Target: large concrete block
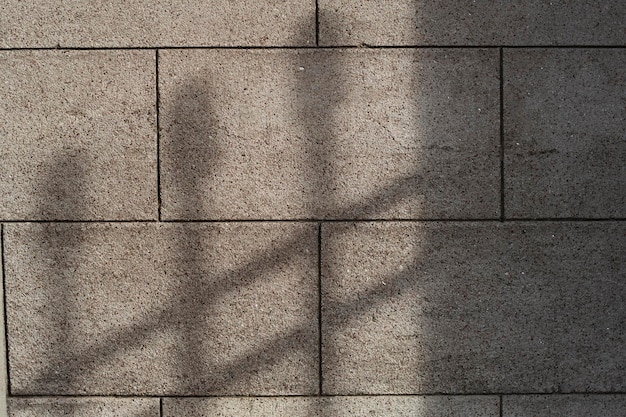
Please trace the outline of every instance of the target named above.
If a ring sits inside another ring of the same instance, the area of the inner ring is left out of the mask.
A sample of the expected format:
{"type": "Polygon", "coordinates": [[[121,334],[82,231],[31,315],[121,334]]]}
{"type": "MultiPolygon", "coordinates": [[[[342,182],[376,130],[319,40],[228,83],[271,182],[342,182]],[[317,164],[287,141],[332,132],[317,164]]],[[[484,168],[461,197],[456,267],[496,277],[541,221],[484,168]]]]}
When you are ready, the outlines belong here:
{"type": "Polygon", "coordinates": [[[56,0],[23,2],[19,0],[6,0],[0,8],[0,47],[100,47],[214,46],[256,45],[261,46],[279,45],[315,45],[315,0],[260,0],[193,2],[181,0],[136,0],[132,2],[117,0],[102,2],[68,1],[56,0]]]}
{"type": "Polygon", "coordinates": [[[419,224],[407,223],[338,223],[322,226],[322,262],[323,390],[330,394],[554,392],[600,392],[623,391],[626,387],[623,371],[626,360],[626,331],[623,324],[626,319],[626,224],[617,222],[463,223],[433,223],[419,224]]]}
{"type": "Polygon", "coordinates": [[[498,53],[493,50],[359,50],[208,50],[160,51],[160,70],[163,216],[167,219],[418,218],[446,217],[493,218],[499,215],[499,102],[498,53]]]}
{"type": "Polygon", "coordinates": [[[546,417],[577,417],[581,416],[590,417],[623,417],[626,409],[626,395],[543,395],[517,396],[503,396],[503,409],[502,417],[525,417],[529,416],[546,417]]]}
{"type": "Polygon", "coordinates": [[[317,233],[315,225],[274,223],[220,224],[64,224],[11,224],[5,227],[6,287],[11,393],[19,395],[245,395],[310,394],[318,391],[318,316],[317,233]]]}
{"type": "Polygon", "coordinates": [[[589,218],[626,217],[626,49],[512,49],[505,50],[504,59],[505,210],[506,217],[585,217],[589,218]]]}
{"type": "Polygon", "coordinates": [[[90,219],[154,219],[157,215],[156,122],[155,56],[153,51],[0,51],[0,72],[3,78],[0,90],[0,219],[10,220],[59,219],[85,220],[90,219]]]}
{"type": "MultiPolygon", "coordinates": [[[[5,412],[5,417],[7,408],[8,382],[7,361],[3,360],[0,364],[0,413],[5,412]]],[[[4,290],[4,285],[0,289],[0,299],[3,300],[3,307],[1,312],[0,310],[0,358],[7,359],[6,340],[6,335],[5,331],[6,327],[6,322],[4,304],[5,297],[4,290]]],[[[4,226],[0,223],[0,278],[4,284],[4,250],[3,251],[4,243],[4,226]]]]}
{"type": "Polygon", "coordinates": [[[499,398],[494,396],[430,396],[426,397],[408,396],[388,396],[360,397],[294,397],[254,398],[164,398],[163,403],[163,417],[330,417],[372,416],[401,417],[408,416],[419,417],[499,417],[499,398]]]}
{"type": "Polygon", "coordinates": [[[123,416],[142,417],[159,417],[159,398],[151,398],[134,399],[130,398],[62,398],[31,397],[27,398],[9,398],[9,417],[116,417],[123,416]]]}
{"type": "Polygon", "coordinates": [[[319,0],[320,44],[325,45],[358,45],[362,43],[372,45],[623,45],[626,40],[623,23],[626,19],[626,5],[619,1],[602,1],[580,0],[547,2],[542,0],[497,3],[484,1],[460,2],[451,0],[437,1],[396,0],[392,2],[371,0],[319,0]]]}

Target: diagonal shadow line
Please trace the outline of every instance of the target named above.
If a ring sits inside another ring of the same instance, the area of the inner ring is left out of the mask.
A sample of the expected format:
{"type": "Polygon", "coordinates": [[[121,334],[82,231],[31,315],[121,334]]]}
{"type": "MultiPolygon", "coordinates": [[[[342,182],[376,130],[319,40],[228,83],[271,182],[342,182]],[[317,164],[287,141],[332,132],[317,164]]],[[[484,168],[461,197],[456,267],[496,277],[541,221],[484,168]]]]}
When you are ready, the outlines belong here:
{"type": "MultiPolygon", "coordinates": [[[[163,310],[152,312],[150,320],[135,324],[119,331],[112,337],[80,354],[65,359],[64,371],[69,373],[83,371],[96,361],[104,362],[119,350],[140,346],[143,340],[153,332],[165,326],[171,326],[178,325],[180,321],[176,310],[180,303],[185,303],[189,294],[182,292],[178,298],[172,301],[173,306],[163,310]]],[[[206,287],[197,297],[204,298],[212,297],[216,298],[230,290],[228,283],[235,278],[242,282],[242,276],[251,285],[256,278],[249,278],[252,272],[271,269],[280,265],[286,259],[273,256],[276,251],[291,256],[295,255],[294,251],[297,241],[307,236],[299,234],[286,241],[275,251],[265,253],[238,269],[230,271],[210,287],[206,287]]],[[[36,380],[33,385],[37,386],[57,377],[53,364],[36,380]]]]}
{"type": "MultiPolygon", "coordinates": [[[[179,303],[184,303],[188,294],[182,293],[173,303],[174,307],[152,313],[152,320],[142,322],[121,330],[108,339],[78,354],[64,358],[64,372],[69,373],[76,373],[90,368],[95,363],[102,363],[114,355],[117,351],[139,346],[149,335],[165,326],[171,326],[178,325],[179,321],[175,309],[179,303]]],[[[210,287],[205,288],[203,292],[197,295],[201,298],[217,297],[232,290],[230,286],[220,284],[226,284],[234,278],[251,284],[256,281],[256,277],[242,280],[242,277],[248,277],[255,271],[272,269],[276,267],[294,255],[294,248],[297,242],[309,236],[305,233],[300,233],[283,242],[279,247],[269,252],[262,254],[242,267],[232,271],[217,281],[210,287]],[[281,253],[283,257],[276,257],[275,253],[281,253]]],[[[385,189],[362,204],[356,204],[344,210],[363,210],[371,215],[375,214],[367,208],[375,207],[379,209],[392,206],[402,198],[406,198],[406,185],[414,179],[410,175],[400,180],[390,189],[385,189]]],[[[54,364],[50,364],[31,384],[35,387],[43,386],[49,381],[59,377],[54,364]]],[[[277,346],[269,345],[265,350],[269,351],[277,346]]],[[[297,331],[286,338],[294,338],[297,331]]],[[[232,365],[231,370],[237,369],[232,365]]],[[[236,375],[240,378],[245,375],[236,375]]],[[[49,394],[44,391],[40,394],[49,394]]]]}
{"type": "MultiPolygon", "coordinates": [[[[81,372],[99,362],[104,362],[118,350],[138,346],[154,332],[166,326],[180,326],[180,320],[177,309],[186,302],[189,291],[194,289],[188,284],[178,298],[172,301],[172,307],[154,312],[151,319],[119,331],[109,339],[71,357],[65,359],[64,371],[70,373],[81,372]]],[[[280,247],[265,253],[240,268],[231,271],[209,286],[203,288],[200,294],[196,293],[197,297],[206,301],[235,289],[227,283],[237,277],[238,284],[236,288],[258,281],[253,273],[273,268],[296,254],[293,249],[297,242],[309,237],[305,234],[298,234],[285,241],[280,247]],[[282,259],[273,255],[280,252],[282,259]]],[[[381,189],[378,193],[363,201],[349,205],[336,211],[340,213],[359,213],[359,217],[369,218],[376,213],[391,207],[415,193],[414,183],[420,180],[420,175],[416,173],[396,180],[392,186],[381,189]]],[[[257,361],[251,365],[249,359],[245,358],[223,365],[221,372],[232,374],[231,382],[243,378],[260,367],[278,361],[302,333],[302,329],[296,328],[286,335],[280,336],[260,347],[254,356],[265,359],[265,363],[257,361]]],[[[354,311],[360,314],[367,312],[370,308],[383,301],[398,294],[398,286],[390,285],[377,287],[353,301],[337,304],[337,308],[354,311]],[[366,306],[362,305],[364,297],[372,302],[366,306]],[[391,287],[395,288],[392,295],[391,287]]],[[[187,364],[181,359],[182,365],[191,369],[198,364],[192,361],[202,353],[197,350],[199,343],[191,339],[184,348],[187,364]]],[[[50,366],[34,381],[35,386],[42,385],[56,376],[55,370],[50,366]]],[[[325,146],[318,146],[319,157],[326,162],[330,157],[325,146]]],[[[193,195],[188,205],[190,210],[201,201],[193,195]]],[[[315,125],[309,125],[308,129],[311,136],[315,136],[315,125]]],[[[320,184],[328,179],[322,173],[318,173],[320,184]]],[[[322,111],[313,105],[309,110],[322,111]]],[[[327,130],[325,136],[332,137],[332,132],[327,130]]],[[[316,187],[312,187],[311,196],[313,192],[316,187]]],[[[323,115],[329,112],[322,110],[323,115]]]]}

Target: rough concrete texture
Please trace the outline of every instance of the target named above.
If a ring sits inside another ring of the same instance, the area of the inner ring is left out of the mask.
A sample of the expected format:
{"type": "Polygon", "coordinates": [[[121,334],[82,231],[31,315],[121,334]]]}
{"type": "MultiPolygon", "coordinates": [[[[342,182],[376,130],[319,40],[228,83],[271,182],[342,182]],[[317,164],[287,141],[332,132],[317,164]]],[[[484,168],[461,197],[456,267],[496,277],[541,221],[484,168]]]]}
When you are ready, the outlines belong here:
{"type": "Polygon", "coordinates": [[[363,0],[319,0],[320,45],[358,45],[362,43],[370,45],[580,45],[624,45],[626,38],[624,23],[626,19],[626,4],[622,1],[597,1],[587,0],[555,1],[533,0],[521,2],[494,2],[484,1],[460,2],[452,0],[436,1],[397,0],[393,1],[363,0]]]}
{"type": "Polygon", "coordinates": [[[213,224],[73,224],[12,224],[5,226],[6,286],[11,392],[17,395],[85,395],[233,395],[310,394],[318,391],[318,316],[317,233],[316,225],[279,223],[213,224]]]}
{"type": "Polygon", "coordinates": [[[493,218],[499,216],[499,98],[498,53],[494,50],[350,50],[208,50],[160,51],[162,197],[164,219],[421,218],[493,218]]]}
{"type": "MultiPolygon", "coordinates": [[[[7,359],[6,338],[5,334],[1,334],[0,337],[0,417],[6,417],[8,388],[8,384],[7,361],[2,359],[7,359]]],[[[3,284],[0,288],[0,300],[3,300],[3,308],[5,299],[4,288],[4,253],[3,249],[4,243],[4,225],[0,224],[0,280],[3,284]]],[[[6,329],[6,322],[5,311],[4,308],[0,311],[0,333],[2,329],[6,329]]]]}
{"type": "Polygon", "coordinates": [[[178,0],[171,1],[161,0],[137,0],[130,2],[119,0],[100,2],[41,0],[24,2],[19,0],[5,0],[0,7],[0,47],[112,47],[202,46],[259,45],[315,45],[315,0],[260,0],[193,2],[178,0]]]}
{"type": "Polygon", "coordinates": [[[392,223],[334,223],[322,227],[322,292],[323,390],[329,394],[555,392],[619,392],[625,390],[626,336],[626,261],[623,255],[626,247],[626,226],[621,222],[459,223],[392,223]]]}
{"type": "Polygon", "coordinates": [[[0,51],[0,72],[4,79],[0,86],[0,182],[0,220],[61,219],[155,219],[157,214],[155,74],[155,53],[150,51],[0,51]]]}
{"type": "Polygon", "coordinates": [[[626,217],[626,49],[529,49],[525,50],[504,50],[504,106],[505,180],[506,216],[511,217],[584,217],[589,218],[626,217]]]}
{"type": "Polygon", "coordinates": [[[305,397],[243,398],[187,398],[183,399],[165,398],[163,404],[163,417],[331,417],[374,416],[397,417],[499,417],[499,398],[494,396],[473,396],[469,397],[457,396],[430,396],[426,397],[408,396],[378,396],[374,397],[305,397]]]}
{"type": "Polygon", "coordinates": [[[525,417],[529,416],[548,417],[624,417],[626,408],[626,395],[545,395],[517,396],[503,396],[503,412],[502,417],[525,417]]]}
{"type": "Polygon", "coordinates": [[[144,398],[140,399],[122,398],[34,398],[11,398],[9,402],[9,417],[118,417],[122,416],[135,417],[159,417],[159,398],[144,398]]]}

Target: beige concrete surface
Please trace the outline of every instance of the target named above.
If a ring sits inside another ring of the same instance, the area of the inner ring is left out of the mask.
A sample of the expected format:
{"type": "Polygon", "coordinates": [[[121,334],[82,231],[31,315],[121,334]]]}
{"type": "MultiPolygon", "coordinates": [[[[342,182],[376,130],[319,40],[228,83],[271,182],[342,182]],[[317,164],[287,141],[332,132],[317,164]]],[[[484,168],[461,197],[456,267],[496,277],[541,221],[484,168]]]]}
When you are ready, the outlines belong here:
{"type": "Polygon", "coordinates": [[[160,51],[162,199],[164,219],[451,218],[497,218],[499,214],[499,98],[498,53],[494,50],[273,50],[269,51],[209,50],[160,51]]]}
{"type": "Polygon", "coordinates": [[[398,417],[499,417],[499,398],[495,396],[421,396],[378,396],[376,397],[311,397],[237,398],[164,398],[163,403],[163,417],[332,417],[373,416],[398,417]]]}
{"type": "Polygon", "coordinates": [[[515,396],[503,396],[503,412],[502,417],[524,417],[529,416],[552,417],[577,417],[581,416],[590,417],[620,417],[624,416],[626,408],[626,395],[530,395],[532,396],[515,395],[515,396]]]}
{"type": "Polygon", "coordinates": [[[153,47],[176,46],[283,45],[315,45],[315,0],[260,0],[192,2],[181,0],[167,1],[163,0],[151,1],[146,0],[94,2],[79,0],[38,0],[25,2],[18,0],[5,0],[0,6],[0,48],[63,47],[153,47]]]}
{"type": "Polygon", "coordinates": [[[317,230],[315,225],[282,223],[260,224],[69,224],[11,224],[5,226],[6,286],[11,393],[17,395],[228,395],[315,394],[318,389],[318,317],[317,230]]]}
{"type": "Polygon", "coordinates": [[[626,385],[626,163],[626,2],[613,0],[445,1],[304,0],[172,1],[6,0],[0,4],[0,249],[1,264],[0,355],[0,417],[6,416],[5,393],[13,416],[205,417],[209,416],[624,417],[626,385]]]}
{"type": "Polygon", "coordinates": [[[4,302],[5,298],[4,293],[4,267],[3,238],[4,232],[2,223],[0,225],[0,277],[2,285],[0,285],[0,300],[2,300],[2,309],[0,309],[0,417],[7,417],[7,411],[8,381],[7,362],[6,338],[5,329],[6,321],[4,307],[4,302]]]}
{"type": "Polygon", "coordinates": [[[438,1],[397,0],[391,1],[362,0],[319,0],[320,45],[358,45],[362,43],[370,45],[429,45],[433,46],[450,45],[624,45],[626,41],[624,26],[626,19],[626,4],[622,1],[565,0],[553,1],[534,0],[519,2],[504,2],[474,1],[460,2],[452,0],[438,1]]]}
{"type": "Polygon", "coordinates": [[[626,361],[626,332],[624,328],[626,283],[623,255],[626,244],[626,228],[621,222],[457,223],[336,223],[322,227],[322,326],[324,392],[329,394],[559,392],[619,392],[626,389],[622,366],[626,361]]]}
{"type": "Polygon", "coordinates": [[[543,217],[626,218],[626,89],[623,84],[626,79],[626,49],[523,49],[519,50],[504,50],[504,119],[506,216],[511,217],[543,217]]]}
{"type": "Polygon", "coordinates": [[[123,417],[159,417],[159,398],[144,398],[140,399],[122,398],[50,398],[44,397],[36,398],[10,398],[9,417],[123,417]]]}
{"type": "Polygon", "coordinates": [[[0,185],[0,219],[7,220],[155,219],[157,215],[155,72],[155,53],[151,51],[0,51],[0,70],[3,80],[0,84],[0,185]]]}

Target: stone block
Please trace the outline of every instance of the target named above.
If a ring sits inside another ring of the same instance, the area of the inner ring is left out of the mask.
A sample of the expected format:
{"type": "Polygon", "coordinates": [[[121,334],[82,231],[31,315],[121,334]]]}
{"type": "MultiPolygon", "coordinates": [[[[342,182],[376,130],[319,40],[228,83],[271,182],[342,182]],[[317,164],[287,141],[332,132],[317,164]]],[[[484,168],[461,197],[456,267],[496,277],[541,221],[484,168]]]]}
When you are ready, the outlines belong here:
{"type": "Polygon", "coordinates": [[[499,399],[495,396],[473,396],[469,397],[455,396],[377,396],[373,397],[360,396],[356,397],[298,397],[248,398],[165,398],[163,405],[164,417],[332,417],[370,416],[403,417],[407,416],[420,417],[499,417],[499,399]]]}
{"type": "Polygon", "coordinates": [[[543,417],[576,417],[580,416],[593,417],[619,417],[623,416],[626,409],[626,395],[586,395],[578,394],[576,395],[554,395],[544,396],[535,395],[503,396],[503,417],[525,417],[529,415],[543,417]]]}
{"type": "Polygon", "coordinates": [[[498,218],[500,189],[498,53],[493,50],[352,50],[189,50],[160,52],[161,134],[161,170],[164,219],[266,219],[439,218],[498,218]]]}
{"type": "Polygon", "coordinates": [[[542,0],[497,3],[485,1],[461,2],[450,0],[433,2],[409,0],[396,0],[392,2],[369,0],[319,0],[319,36],[321,45],[413,45],[436,46],[454,45],[460,46],[529,45],[611,45],[622,46],[626,40],[623,23],[626,19],[626,6],[623,2],[580,0],[547,2],[542,0]]]}
{"type": "Polygon", "coordinates": [[[145,417],[159,417],[159,398],[143,398],[139,399],[125,398],[107,398],[103,397],[97,398],[38,397],[20,398],[9,398],[9,417],[115,417],[122,416],[145,417]]]}
{"type": "Polygon", "coordinates": [[[234,2],[226,0],[190,3],[183,0],[136,0],[132,2],[117,0],[98,3],[60,0],[23,2],[19,0],[8,0],[3,3],[0,15],[0,47],[10,48],[45,47],[147,47],[198,46],[306,46],[315,44],[315,0],[246,0],[234,2]]]}
{"type": "Polygon", "coordinates": [[[155,219],[157,215],[157,161],[155,55],[154,51],[0,51],[0,71],[3,75],[0,94],[0,220],[128,220],[155,219]]]}
{"type": "Polygon", "coordinates": [[[355,394],[498,393],[612,392],[624,390],[623,365],[626,361],[626,332],[623,325],[626,314],[626,263],[623,254],[626,243],[626,225],[618,222],[508,222],[403,223],[336,223],[322,227],[322,339],[323,389],[326,394],[355,394]]]}
{"type": "Polygon", "coordinates": [[[511,49],[504,52],[504,68],[505,216],[513,218],[626,218],[626,49],[511,49]]]}
{"type": "Polygon", "coordinates": [[[10,224],[5,227],[6,293],[11,393],[15,395],[289,395],[318,393],[318,308],[317,229],[315,225],[279,223],[179,224],[134,223],[98,224],[57,223],[53,224],[10,224]]]}

